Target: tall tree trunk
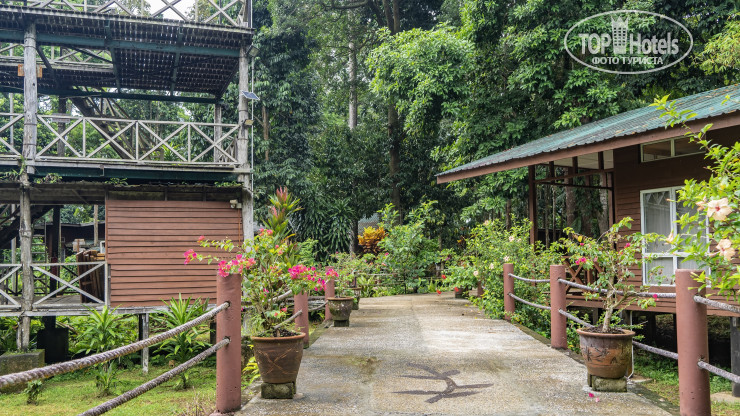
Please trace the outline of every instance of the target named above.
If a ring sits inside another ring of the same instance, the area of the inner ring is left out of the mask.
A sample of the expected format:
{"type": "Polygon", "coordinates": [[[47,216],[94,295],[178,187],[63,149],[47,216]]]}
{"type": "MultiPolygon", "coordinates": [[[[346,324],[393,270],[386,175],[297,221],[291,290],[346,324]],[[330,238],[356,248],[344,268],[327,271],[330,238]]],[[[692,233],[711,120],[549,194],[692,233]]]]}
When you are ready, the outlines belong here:
{"type": "MultiPolygon", "coordinates": [[[[599,190],[599,195],[601,210],[599,217],[600,234],[607,231],[609,227],[609,210],[608,191],[604,189],[605,190],[599,190]]],[[[599,177],[600,186],[604,187],[607,186],[606,173],[602,173],[599,177]]]]}
{"type": "Polygon", "coordinates": [[[575,220],[575,189],[572,187],[566,186],[565,189],[566,218],[566,227],[573,227],[575,220]]]}
{"type": "Polygon", "coordinates": [[[264,104],[262,107],[262,117],[263,135],[263,139],[265,142],[265,161],[269,161],[269,139],[270,133],[269,112],[264,104]]]}
{"type": "Polygon", "coordinates": [[[353,131],[357,126],[358,99],[357,94],[357,53],[354,42],[351,39],[348,46],[349,48],[349,60],[348,64],[349,86],[349,102],[348,127],[353,131]]]}
{"type": "Polygon", "coordinates": [[[402,212],[401,200],[399,183],[400,163],[401,129],[398,112],[395,107],[395,102],[390,102],[388,109],[388,134],[390,141],[390,159],[389,172],[391,180],[391,201],[399,212],[402,212]]]}

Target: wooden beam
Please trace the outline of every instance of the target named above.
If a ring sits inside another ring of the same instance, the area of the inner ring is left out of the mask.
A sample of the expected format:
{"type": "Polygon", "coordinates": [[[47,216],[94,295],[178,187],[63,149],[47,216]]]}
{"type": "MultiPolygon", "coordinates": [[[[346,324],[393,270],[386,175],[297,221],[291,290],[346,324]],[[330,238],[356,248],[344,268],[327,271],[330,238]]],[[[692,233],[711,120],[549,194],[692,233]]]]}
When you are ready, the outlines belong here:
{"type": "MultiPolygon", "coordinates": [[[[113,93],[105,91],[86,91],[70,89],[58,89],[38,88],[38,95],[50,95],[70,98],[73,97],[91,97],[117,99],[125,99],[151,101],[193,103],[214,104],[223,102],[220,98],[167,95],[145,94],[121,93],[113,93]]],[[[0,86],[0,92],[5,92],[18,93],[23,91],[19,88],[4,86],[0,86]]]]}
{"type": "MultiPolygon", "coordinates": [[[[594,175],[603,173],[612,172],[615,170],[611,167],[610,169],[606,169],[588,170],[583,172],[564,175],[559,176],[555,177],[550,177],[536,180],[535,183],[539,184],[544,183],[550,183],[554,181],[571,179],[574,178],[594,175]]],[[[573,168],[568,167],[569,170],[573,168]]]]}
{"type": "Polygon", "coordinates": [[[584,185],[569,183],[552,182],[544,181],[536,181],[535,184],[538,185],[547,185],[565,187],[569,187],[589,189],[608,190],[612,189],[606,186],[588,185],[584,185]]]}
{"type": "Polygon", "coordinates": [[[538,227],[537,220],[537,199],[536,195],[535,170],[535,166],[528,166],[528,177],[529,185],[528,190],[529,194],[528,201],[528,205],[529,219],[531,223],[530,236],[530,243],[534,245],[537,240],[538,227]]]}
{"type": "Polygon", "coordinates": [[[110,55],[111,56],[112,68],[115,79],[116,88],[120,93],[121,87],[121,81],[120,72],[118,66],[115,49],[110,44],[113,40],[113,36],[110,27],[110,21],[106,21],[105,28],[106,35],[105,42],[110,55]]]}
{"type": "MultiPolygon", "coordinates": [[[[170,93],[173,94],[175,89],[176,83],[177,81],[178,69],[180,65],[180,60],[181,54],[178,50],[175,54],[171,77],[171,82],[170,93]]],[[[183,46],[183,36],[182,23],[181,21],[178,27],[178,32],[176,46],[183,46]]]]}

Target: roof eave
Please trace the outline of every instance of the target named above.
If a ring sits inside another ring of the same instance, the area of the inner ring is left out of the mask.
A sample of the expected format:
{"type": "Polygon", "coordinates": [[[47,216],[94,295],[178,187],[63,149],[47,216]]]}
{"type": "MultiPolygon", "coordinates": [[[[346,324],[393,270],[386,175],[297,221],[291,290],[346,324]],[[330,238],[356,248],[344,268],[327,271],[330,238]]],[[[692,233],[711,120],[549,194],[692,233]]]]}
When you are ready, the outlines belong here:
{"type": "MultiPolygon", "coordinates": [[[[541,153],[528,157],[513,159],[498,163],[475,167],[463,170],[442,173],[436,176],[437,184],[442,184],[455,181],[518,168],[547,163],[560,159],[575,157],[610,150],[676,137],[684,134],[685,130],[681,125],[672,128],[654,129],[639,133],[623,136],[619,136],[609,140],[546,153],[541,153]]],[[[698,131],[709,123],[713,124],[712,130],[716,130],[740,125],[740,111],[733,111],[720,115],[691,121],[686,125],[693,131],[698,131]]]]}

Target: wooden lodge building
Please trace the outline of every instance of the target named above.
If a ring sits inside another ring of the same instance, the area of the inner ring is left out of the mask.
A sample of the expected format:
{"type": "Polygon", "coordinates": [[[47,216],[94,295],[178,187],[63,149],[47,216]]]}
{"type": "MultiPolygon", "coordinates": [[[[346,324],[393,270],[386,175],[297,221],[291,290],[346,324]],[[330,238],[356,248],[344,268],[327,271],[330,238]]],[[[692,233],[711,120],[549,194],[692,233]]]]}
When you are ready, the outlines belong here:
{"type": "Polygon", "coordinates": [[[88,308],[119,307],[118,312],[143,314],[163,306],[163,301],[179,295],[215,299],[215,270],[206,264],[183,265],[183,251],[197,247],[199,235],[214,239],[229,238],[238,241],[253,233],[251,152],[252,106],[251,58],[258,52],[251,45],[253,34],[251,0],[195,2],[194,10],[186,10],[175,1],[138,2],[64,0],[0,2],[0,122],[0,173],[0,233],[0,246],[14,249],[0,266],[0,315],[21,317],[19,348],[28,346],[29,317],[86,314],[88,308]],[[78,251],[76,262],[65,262],[59,250],[63,240],[86,238],[68,227],[61,233],[60,207],[67,204],[97,205],[105,208],[104,228],[98,230],[105,245],[78,251]],[[139,119],[129,116],[120,103],[125,100],[199,103],[212,106],[213,122],[139,119]],[[223,94],[234,79],[240,91],[237,125],[222,122],[223,94]],[[46,241],[33,231],[40,218],[53,218],[43,228],[46,241]],[[46,246],[45,256],[37,256],[38,245],[46,246]]]}
{"type": "MultiPolygon", "coordinates": [[[[688,179],[706,180],[710,174],[705,167],[709,164],[700,148],[685,137],[684,127],[665,128],[665,119],[660,118],[661,111],[648,106],[560,132],[452,169],[437,175],[437,183],[443,183],[524,167],[529,169],[529,218],[532,223],[530,238],[534,243],[538,229],[536,185],[577,186],[607,191],[610,225],[623,217],[632,217],[632,229],[668,235],[672,231],[677,234],[675,220],[688,209],[675,202],[675,192],[688,179]],[[546,175],[537,178],[537,171],[546,175]],[[585,178],[575,183],[574,178],[585,178]]],[[[731,146],[740,138],[740,84],[677,99],[674,104],[678,110],[690,109],[697,114],[687,125],[696,132],[709,123],[714,123],[707,137],[715,143],[731,146]]],[[[663,275],[672,276],[676,268],[692,268],[696,266],[683,260],[680,255],[672,254],[665,243],[652,245],[651,252],[658,255],[657,264],[664,266],[663,275]]],[[[635,270],[635,285],[648,284],[651,292],[674,291],[670,279],[644,282],[642,270],[635,270]]],[[[580,292],[569,287],[568,299],[571,306],[597,307],[598,303],[584,300],[580,292]]],[[[660,298],[650,312],[675,313],[675,299],[660,298]]],[[[579,269],[567,265],[569,278],[582,283],[592,278],[579,269]]],[[[728,312],[710,308],[708,313],[729,316],[728,312]]],[[[636,304],[629,309],[640,310],[636,304]]]]}

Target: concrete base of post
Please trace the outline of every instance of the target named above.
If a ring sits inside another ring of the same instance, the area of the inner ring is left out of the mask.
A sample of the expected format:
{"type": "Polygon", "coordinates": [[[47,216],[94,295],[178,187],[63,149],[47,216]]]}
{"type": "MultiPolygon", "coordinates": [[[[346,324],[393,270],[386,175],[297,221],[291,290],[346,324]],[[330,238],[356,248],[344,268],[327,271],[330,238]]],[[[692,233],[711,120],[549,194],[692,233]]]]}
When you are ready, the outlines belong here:
{"type": "Polygon", "coordinates": [[[627,382],[626,378],[622,377],[617,379],[611,379],[603,378],[587,374],[587,378],[588,384],[594,391],[603,392],[627,392],[627,382]]]}
{"type": "Polygon", "coordinates": [[[261,386],[261,398],[266,399],[292,399],[296,393],[296,387],[295,383],[283,383],[279,384],[267,383],[263,383],[261,386]]]}

